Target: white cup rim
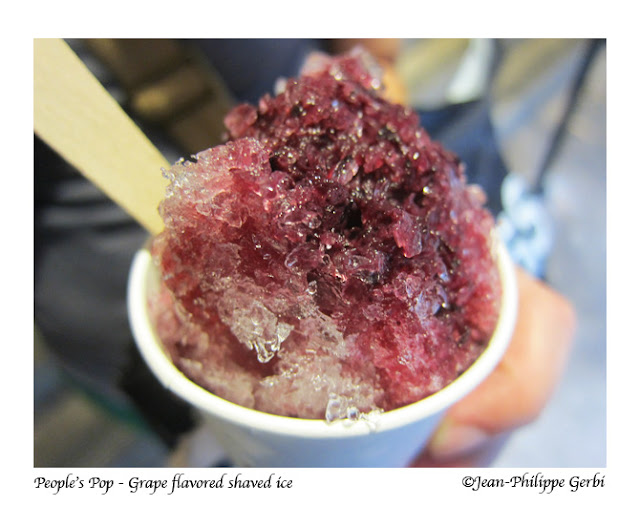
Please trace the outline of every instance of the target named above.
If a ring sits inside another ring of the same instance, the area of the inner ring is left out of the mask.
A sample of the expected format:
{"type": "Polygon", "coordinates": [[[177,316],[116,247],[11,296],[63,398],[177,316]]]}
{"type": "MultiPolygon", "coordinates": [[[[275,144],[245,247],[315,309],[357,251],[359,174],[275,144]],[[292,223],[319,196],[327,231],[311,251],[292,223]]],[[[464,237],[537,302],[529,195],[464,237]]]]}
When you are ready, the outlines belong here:
{"type": "Polygon", "coordinates": [[[495,252],[502,285],[501,309],[496,328],[488,346],[473,364],[459,377],[441,390],[424,399],[403,407],[379,414],[369,420],[327,422],[323,420],[311,420],[275,415],[240,406],[215,395],[187,378],[173,363],[164,350],[154,330],[148,313],[146,288],[148,284],[148,277],[155,267],[148,249],[141,249],[135,255],[131,266],[128,283],[127,302],[130,323],[134,339],[144,359],[154,374],[166,388],[201,411],[230,423],[254,430],[294,437],[319,439],[326,438],[340,438],[364,436],[371,433],[392,430],[405,426],[442,412],[469,393],[485,379],[500,361],[509,344],[516,323],[518,301],[515,268],[503,244],[496,239],[495,252]]]}

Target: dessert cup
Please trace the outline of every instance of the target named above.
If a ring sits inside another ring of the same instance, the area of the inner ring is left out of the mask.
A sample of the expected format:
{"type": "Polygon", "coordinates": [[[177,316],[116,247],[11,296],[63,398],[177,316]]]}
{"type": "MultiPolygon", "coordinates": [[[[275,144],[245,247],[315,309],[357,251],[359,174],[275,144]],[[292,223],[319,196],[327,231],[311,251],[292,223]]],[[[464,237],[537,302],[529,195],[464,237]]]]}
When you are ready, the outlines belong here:
{"type": "Polygon", "coordinates": [[[503,244],[496,240],[495,250],[502,286],[501,311],[496,327],[487,347],[475,362],[453,382],[431,396],[401,408],[365,417],[356,421],[341,420],[330,423],[323,420],[312,420],[274,415],[239,406],[215,395],[196,384],[179,371],[165,352],[151,323],[147,306],[148,292],[160,281],[148,249],[140,249],[133,258],[128,285],[128,314],[134,338],[143,358],[163,386],[192,405],[204,424],[224,449],[233,464],[239,467],[400,467],[408,465],[423,447],[449,407],[464,397],[485,379],[500,361],[511,339],[517,315],[517,287],[514,266],[503,244]]]}

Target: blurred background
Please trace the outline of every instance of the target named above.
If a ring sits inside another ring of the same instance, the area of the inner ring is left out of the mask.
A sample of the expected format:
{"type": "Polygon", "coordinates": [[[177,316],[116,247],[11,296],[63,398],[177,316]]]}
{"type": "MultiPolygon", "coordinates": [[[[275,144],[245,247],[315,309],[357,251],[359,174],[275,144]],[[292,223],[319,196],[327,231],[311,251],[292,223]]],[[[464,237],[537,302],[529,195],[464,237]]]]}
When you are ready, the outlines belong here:
{"type": "MultiPolygon", "coordinates": [[[[394,78],[386,83],[392,92],[418,111],[431,112],[447,107],[481,104],[489,122],[481,135],[492,135],[500,165],[508,176],[497,187],[499,227],[515,259],[572,301],[578,315],[578,330],[568,367],[549,404],[537,420],[514,434],[494,462],[495,467],[604,467],[606,463],[606,198],[606,44],[602,41],[568,39],[506,40],[486,39],[327,41],[285,39],[263,41],[260,66],[249,48],[257,41],[201,41],[92,39],[67,41],[114,97],[136,121],[170,161],[216,144],[222,130],[222,116],[235,102],[254,101],[272,89],[275,77],[293,75],[307,54],[314,49],[341,51],[361,41],[376,53],[394,78]]],[[[144,239],[144,233],[129,226],[124,217],[106,211],[95,189],[74,186],[71,192],[57,183],[73,179],[71,172],[36,140],[36,305],[34,371],[34,466],[77,467],[208,465],[193,450],[214,452],[216,465],[225,465],[224,455],[210,441],[200,440],[195,432],[188,443],[167,437],[128,398],[100,385],[95,376],[107,383],[117,372],[92,365],[91,358],[115,355],[119,348],[108,344],[116,320],[118,346],[127,350],[132,341],[122,317],[128,253],[121,254],[121,279],[111,287],[115,308],[107,323],[92,323],[89,314],[79,334],[91,334],[99,326],[108,337],[96,334],[96,345],[87,352],[72,342],[60,310],[45,300],[63,284],[73,285],[73,276],[86,276],[80,255],[71,259],[67,271],[61,258],[80,244],[70,230],[68,210],[87,205],[99,231],[123,226],[127,237],[116,244],[136,249],[144,239]],[[53,165],[64,175],[56,180],[48,174],[53,165]]],[[[188,427],[189,421],[176,419],[173,426],[188,427]]],[[[127,393],[142,394],[130,385],[127,393]]],[[[116,247],[110,242],[104,242],[105,250],[116,247]]],[[[81,289],[75,296],[77,301],[84,299],[81,289]]]]}

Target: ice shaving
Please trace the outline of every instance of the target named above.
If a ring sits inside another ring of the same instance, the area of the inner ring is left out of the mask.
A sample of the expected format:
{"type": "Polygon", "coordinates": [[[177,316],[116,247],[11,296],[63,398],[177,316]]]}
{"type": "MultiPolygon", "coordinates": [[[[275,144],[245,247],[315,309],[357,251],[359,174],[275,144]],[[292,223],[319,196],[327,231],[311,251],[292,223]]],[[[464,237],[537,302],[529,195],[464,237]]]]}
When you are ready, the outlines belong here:
{"type": "Polygon", "coordinates": [[[420,127],[417,115],[406,107],[383,99],[380,71],[367,53],[355,51],[341,56],[313,55],[298,76],[279,83],[276,93],[264,95],[257,105],[240,104],[226,116],[227,138],[224,143],[177,163],[165,172],[170,184],[160,210],[166,229],[152,241],[152,253],[161,278],[160,288],[150,296],[149,308],[156,331],[172,361],[191,380],[220,397],[249,408],[283,416],[325,420],[356,419],[416,402],[442,389],[466,370],[484,350],[497,322],[501,291],[492,245],[493,216],[484,208],[484,191],[466,182],[464,164],[420,127]]]}

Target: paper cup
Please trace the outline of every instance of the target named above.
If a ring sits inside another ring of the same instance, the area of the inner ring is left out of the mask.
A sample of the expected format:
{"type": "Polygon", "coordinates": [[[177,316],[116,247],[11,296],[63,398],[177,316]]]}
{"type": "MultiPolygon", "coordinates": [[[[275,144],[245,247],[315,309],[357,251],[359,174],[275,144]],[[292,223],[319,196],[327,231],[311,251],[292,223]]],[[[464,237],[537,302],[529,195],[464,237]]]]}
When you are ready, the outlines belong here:
{"type": "Polygon", "coordinates": [[[191,381],[176,368],[164,350],[155,332],[148,313],[147,294],[158,276],[148,250],[142,249],[135,255],[131,268],[128,286],[128,312],[134,338],[145,361],[163,386],[191,404],[236,466],[243,467],[399,467],[408,465],[423,447],[448,408],[465,396],[487,377],[501,359],[510,341],[515,324],[517,309],[517,287],[514,267],[503,244],[497,243],[496,251],[502,286],[501,310],[496,328],[487,348],[468,370],[453,382],[438,392],[416,403],[380,414],[368,420],[327,422],[323,420],[311,420],[273,415],[240,406],[214,395],[191,381]]]}

